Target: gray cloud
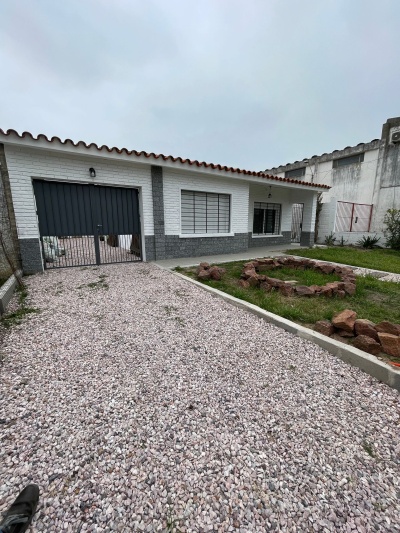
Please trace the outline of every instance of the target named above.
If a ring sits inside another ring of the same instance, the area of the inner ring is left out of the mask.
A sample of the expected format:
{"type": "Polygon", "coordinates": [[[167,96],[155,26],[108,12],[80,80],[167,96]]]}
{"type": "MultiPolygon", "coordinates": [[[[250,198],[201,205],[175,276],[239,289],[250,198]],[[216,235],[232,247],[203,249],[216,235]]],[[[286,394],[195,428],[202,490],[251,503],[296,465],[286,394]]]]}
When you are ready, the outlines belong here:
{"type": "Polygon", "coordinates": [[[397,100],[400,72],[397,67],[400,48],[398,29],[400,5],[397,1],[347,0],[268,0],[152,0],[144,2],[133,0],[96,0],[57,2],[50,0],[6,0],[0,4],[0,51],[2,104],[0,108],[0,127],[22,130],[176,155],[258,170],[379,137],[381,125],[390,116],[400,115],[397,100]]]}

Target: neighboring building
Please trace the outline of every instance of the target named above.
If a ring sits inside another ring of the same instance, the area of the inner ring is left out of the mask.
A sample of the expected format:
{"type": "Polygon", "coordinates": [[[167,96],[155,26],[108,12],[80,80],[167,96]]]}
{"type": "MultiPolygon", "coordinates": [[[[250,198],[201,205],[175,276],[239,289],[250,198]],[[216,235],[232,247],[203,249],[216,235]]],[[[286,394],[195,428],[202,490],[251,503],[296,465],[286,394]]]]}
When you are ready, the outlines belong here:
{"type": "Polygon", "coordinates": [[[18,238],[12,200],[8,174],[4,150],[4,146],[0,143],[0,279],[8,278],[15,270],[20,268],[20,263],[18,242],[18,238]]]}
{"type": "Polygon", "coordinates": [[[381,138],[365,143],[313,157],[264,171],[282,177],[326,184],[331,188],[323,193],[322,198],[323,204],[318,227],[318,242],[322,242],[332,231],[339,240],[342,236],[348,243],[354,243],[364,235],[379,234],[383,245],[384,215],[389,208],[400,208],[400,118],[391,118],[383,125],[381,138]]]}
{"type": "Polygon", "coordinates": [[[0,141],[4,147],[23,269],[26,274],[40,271],[47,267],[89,264],[127,260],[152,260],[240,252],[253,248],[275,244],[289,244],[293,238],[308,246],[313,244],[317,195],[330,187],[293,178],[275,177],[262,172],[254,172],[167,156],[87,144],[83,142],[62,141],[56,137],[49,139],[43,134],[35,138],[29,133],[19,134],[13,130],[0,131],[0,141]],[[303,211],[302,219],[292,219],[292,212],[297,214],[300,203],[303,211]]]}

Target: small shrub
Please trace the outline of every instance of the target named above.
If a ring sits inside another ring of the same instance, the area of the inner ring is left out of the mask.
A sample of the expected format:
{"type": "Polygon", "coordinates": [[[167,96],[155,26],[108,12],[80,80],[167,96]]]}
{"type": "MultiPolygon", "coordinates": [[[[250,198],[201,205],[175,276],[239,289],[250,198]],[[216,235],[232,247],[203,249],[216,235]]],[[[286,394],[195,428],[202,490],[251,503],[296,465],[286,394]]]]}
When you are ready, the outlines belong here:
{"type": "Polygon", "coordinates": [[[375,233],[375,236],[364,236],[359,240],[356,243],[357,246],[367,249],[372,249],[377,246],[378,241],[379,242],[380,238],[375,233]]]}
{"type": "Polygon", "coordinates": [[[337,240],[332,231],[330,234],[325,237],[324,244],[328,246],[333,246],[337,240]]]}
{"type": "Polygon", "coordinates": [[[347,243],[348,241],[343,238],[345,237],[341,236],[341,238],[338,244],[340,245],[338,246],[344,247],[347,243]]]}
{"type": "Polygon", "coordinates": [[[384,234],[386,238],[386,246],[394,250],[400,250],[400,209],[388,209],[385,215],[384,220],[385,227],[384,234]]]}

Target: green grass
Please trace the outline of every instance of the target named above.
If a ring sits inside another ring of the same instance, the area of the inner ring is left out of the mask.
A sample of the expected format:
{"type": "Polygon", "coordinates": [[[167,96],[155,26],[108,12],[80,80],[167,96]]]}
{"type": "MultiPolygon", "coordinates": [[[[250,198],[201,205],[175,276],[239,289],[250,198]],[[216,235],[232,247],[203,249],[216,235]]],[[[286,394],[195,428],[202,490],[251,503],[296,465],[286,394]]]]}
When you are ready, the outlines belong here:
{"type": "MultiPolygon", "coordinates": [[[[339,247],[320,248],[300,249],[295,252],[295,255],[315,259],[340,263],[390,272],[400,274],[400,252],[388,249],[372,249],[372,250],[350,247],[339,247]]],[[[286,252],[293,255],[293,249],[286,252]]]]}
{"type": "Polygon", "coordinates": [[[289,281],[293,280],[298,282],[299,285],[304,285],[308,286],[315,285],[324,285],[329,282],[340,281],[340,276],[333,274],[326,274],[312,270],[297,270],[285,267],[280,269],[274,269],[270,271],[264,271],[261,273],[270,277],[280,279],[285,281],[289,281]]]}
{"type": "MultiPolygon", "coordinates": [[[[400,284],[380,281],[371,276],[365,277],[357,277],[357,286],[355,295],[346,297],[342,299],[337,297],[330,298],[322,297],[314,297],[310,298],[297,296],[285,297],[277,291],[267,292],[259,288],[242,288],[237,285],[243,268],[244,261],[217,265],[227,270],[221,281],[207,281],[203,283],[258,306],[268,311],[303,325],[310,326],[320,319],[332,319],[333,315],[345,309],[351,309],[357,312],[359,318],[368,319],[376,323],[384,320],[388,320],[395,323],[400,323],[400,284]]],[[[292,270],[288,279],[297,279],[300,283],[305,284],[301,277],[313,273],[313,271],[304,271],[292,270]]],[[[184,269],[183,273],[197,280],[195,267],[184,269]]],[[[273,270],[266,273],[272,277],[278,277],[279,273],[285,272],[287,268],[280,270],[273,270]]],[[[323,278],[332,280],[332,275],[323,278]]]]}

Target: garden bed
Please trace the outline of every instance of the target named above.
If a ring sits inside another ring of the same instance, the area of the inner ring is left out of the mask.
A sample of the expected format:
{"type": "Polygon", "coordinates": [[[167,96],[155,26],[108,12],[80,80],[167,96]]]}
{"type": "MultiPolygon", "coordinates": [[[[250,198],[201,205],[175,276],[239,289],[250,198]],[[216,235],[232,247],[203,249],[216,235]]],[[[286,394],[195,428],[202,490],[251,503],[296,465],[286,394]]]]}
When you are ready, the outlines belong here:
{"type": "MultiPolygon", "coordinates": [[[[240,286],[245,261],[238,261],[216,265],[226,270],[220,280],[200,280],[204,283],[280,316],[312,329],[315,323],[323,319],[330,320],[338,313],[347,309],[351,309],[357,313],[358,318],[369,320],[374,323],[389,321],[396,324],[400,323],[400,284],[380,281],[371,276],[357,277],[356,282],[356,289],[354,295],[334,295],[328,298],[322,296],[306,297],[295,294],[285,295],[279,290],[266,291],[262,286],[240,286]]],[[[271,272],[274,277],[303,286],[323,285],[329,283],[337,283],[339,276],[335,273],[326,274],[312,270],[302,270],[286,267],[271,272]]],[[[197,279],[197,267],[192,267],[183,269],[179,268],[177,270],[190,277],[197,279]]],[[[384,359],[392,360],[394,359],[382,353],[378,356],[384,359]]],[[[349,341],[343,338],[343,343],[349,341]]]]}

